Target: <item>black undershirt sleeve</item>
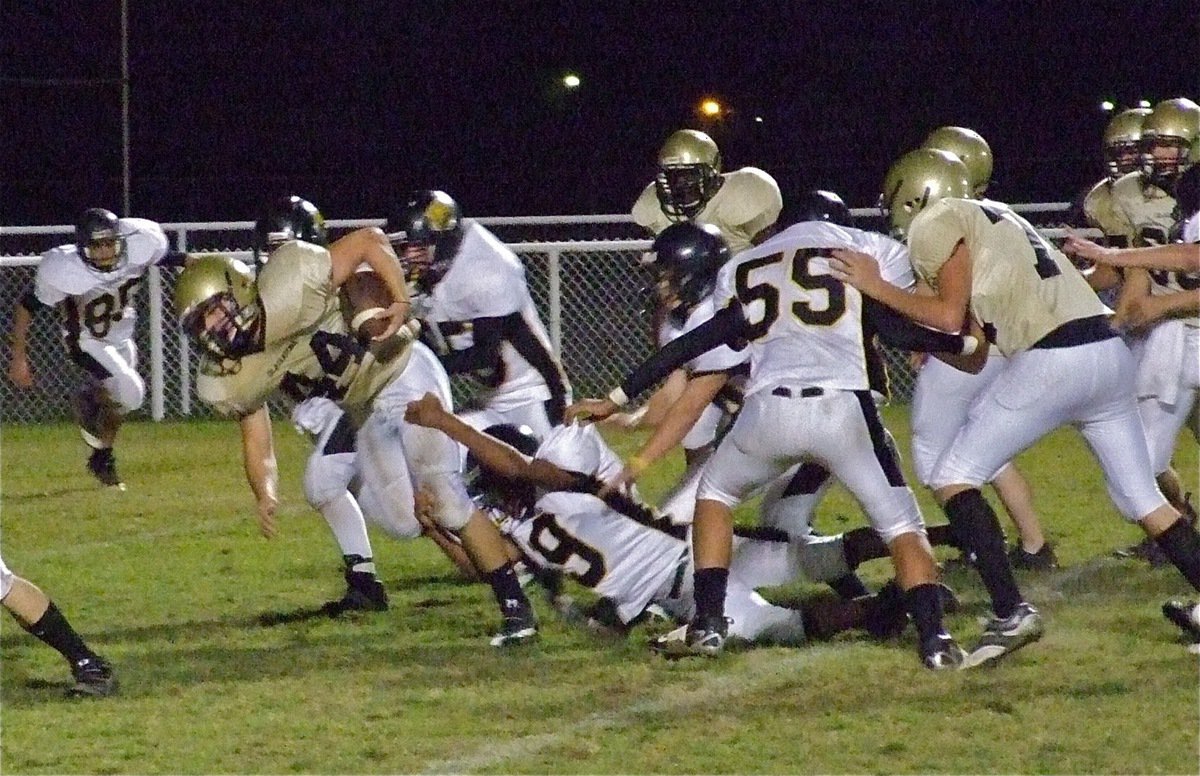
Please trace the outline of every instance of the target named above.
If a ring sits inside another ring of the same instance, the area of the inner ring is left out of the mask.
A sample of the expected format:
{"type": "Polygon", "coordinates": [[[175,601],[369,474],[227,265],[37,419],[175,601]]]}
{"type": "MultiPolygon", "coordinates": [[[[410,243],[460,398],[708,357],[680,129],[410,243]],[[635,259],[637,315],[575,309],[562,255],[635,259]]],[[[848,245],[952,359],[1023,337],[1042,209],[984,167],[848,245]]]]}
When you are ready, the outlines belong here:
{"type": "Polygon", "coordinates": [[[442,364],[448,374],[458,374],[497,368],[500,360],[500,348],[503,341],[507,319],[513,316],[519,317],[519,313],[514,313],[509,316],[480,318],[473,319],[472,324],[473,344],[468,348],[462,350],[449,352],[441,357],[442,364]]]}
{"type": "Polygon", "coordinates": [[[874,330],[885,343],[899,349],[918,352],[935,352],[962,353],[963,337],[957,334],[948,334],[922,326],[903,316],[891,308],[869,297],[863,297],[865,316],[874,330]]]}
{"type": "Polygon", "coordinates": [[[620,386],[627,396],[633,398],[659,382],[675,370],[700,355],[724,344],[739,350],[745,344],[741,336],[745,326],[745,320],[740,306],[735,301],[715,314],[711,319],[684,335],[672,341],[646,360],[628,375],[620,386]]]}

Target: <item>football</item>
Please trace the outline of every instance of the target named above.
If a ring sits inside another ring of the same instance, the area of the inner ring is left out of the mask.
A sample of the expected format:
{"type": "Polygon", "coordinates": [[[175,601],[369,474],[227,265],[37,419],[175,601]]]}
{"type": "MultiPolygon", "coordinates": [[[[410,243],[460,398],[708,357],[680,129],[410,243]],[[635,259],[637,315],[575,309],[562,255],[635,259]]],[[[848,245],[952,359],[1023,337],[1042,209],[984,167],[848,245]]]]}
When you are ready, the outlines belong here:
{"type": "Polygon", "coordinates": [[[384,332],[386,325],[383,321],[373,318],[371,313],[388,308],[394,301],[391,293],[384,281],[373,272],[361,271],[353,274],[342,286],[340,290],[342,312],[347,325],[360,341],[368,341],[384,332]]]}

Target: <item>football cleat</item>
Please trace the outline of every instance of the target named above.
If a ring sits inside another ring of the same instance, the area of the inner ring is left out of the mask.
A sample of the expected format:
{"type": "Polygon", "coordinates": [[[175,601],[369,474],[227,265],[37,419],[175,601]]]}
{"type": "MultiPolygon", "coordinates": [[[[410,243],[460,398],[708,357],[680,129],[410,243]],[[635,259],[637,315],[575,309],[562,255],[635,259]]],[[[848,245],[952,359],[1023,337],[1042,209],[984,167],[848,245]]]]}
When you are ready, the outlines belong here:
{"type": "Polygon", "coordinates": [[[662,636],[651,640],[650,644],[651,650],[669,659],[674,659],[692,656],[700,656],[715,657],[723,651],[728,630],[729,620],[724,617],[695,618],[687,626],[682,626],[662,636]]]}
{"type": "Polygon", "coordinates": [[[1035,552],[1027,552],[1019,542],[1009,550],[1009,558],[1012,568],[1037,571],[1052,571],[1058,567],[1058,561],[1052,546],[1048,542],[1044,542],[1041,548],[1035,552]]]}
{"type": "Polygon", "coordinates": [[[1190,643],[1189,650],[1200,654],[1200,604],[1194,601],[1170,600],[1162,605],[1162,611],[1164,616],[1179,628],[1190,643]]]}
{"type": "Polygon", "coordinates": [[[1149,536],[1136,544],[1114,551],[1113,556],[1120,558],[1130,558],[1144,561],[1153,567],[1161,567],[1169,564],[1170,562],[1166,555],[1156,541],[1149,536]]]}
{"type": "Polygon", "coordinates": [[[1010,616],[1002,619],[994,617],[989,620],[977,645],[967,654],[963,667],[967,668],[979,666],[998,659],[1040,639],[1044,633],[1044,624],[1040,614],[1031,604],[1021,602],[1010,616]]]}
{"type": "Polygon", "coordinates": [[[388,597],[385,589],[374,574],[366,572],[356,572],[348,570],[344,573],[348,588],[342,598],[325,603],[321,608],[322,612],[330,617],[337,617],[347,612],[356,611],[386,611],[389,607],[388,597]]]}
{"type": "Polygon", "coordinates": [[[117,683],[111,665],[98,655],[78,661],[72,665],[72,673],[75,683],[67,692],[68,697],[103,697],[111,695],[117,690],[117,683]]]}
{"type": "Polygon", "coordinates": [[[921,658],[924,666],[932,671],[955,670],[965,667],[966,653],[961,649],[950,635],[944,632],[939,634],[921,647],[921,658]]]}
{"type": "Polygon", "coordinates": [[[493,635],[489,642],[491,646],[499,648],[528,643],[537,638],[538,634],[538,627],[535,615],[531,609],[527,609],[504,618],[500,631],[493,635]]]}
{"type": "Polygon", "coordinates": [[[87,469],[103,486],[123,491],[127,489],[116,470],[114,454],[112,448],[99,448],[93,450],[87,462],[87,469]]]}

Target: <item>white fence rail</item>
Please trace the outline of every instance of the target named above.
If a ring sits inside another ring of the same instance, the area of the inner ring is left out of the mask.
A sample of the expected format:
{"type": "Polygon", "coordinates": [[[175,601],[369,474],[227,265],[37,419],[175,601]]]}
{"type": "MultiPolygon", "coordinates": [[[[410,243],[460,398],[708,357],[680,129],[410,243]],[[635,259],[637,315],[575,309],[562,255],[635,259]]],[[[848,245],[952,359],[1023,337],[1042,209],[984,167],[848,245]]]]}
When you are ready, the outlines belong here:
{"type": "MultiPolygon", "coordinates": [[[[646,282],[638,259],[651,243],[645,239],[585,239],[590,228],[636,234],[638,230],[627,215],[481,218],[523,258],[532,295],[547,325],[554,350],[561,358],[578,395],[594,395],[609,388],[621,375],[650,352],[652,340],[643,314],[646,282]],[[584,239],[542,239],[545,233],[581,235],[584,239]]],[[[138,347],[148,385],[147,413],[155,420],[207,414],[207,409],[194,401],[192,376],[195,360],[190,344],[179,330],[170,303],[176,272],[153,268],[143,294],[138,295],[138,347]]],[[[0,422],[41,422],[69,417],[67,398],[80,377],[62,349],[55,316],[45,314],[34,322],[28,351],[37,382],[33,390],[19,391],[6,379],[0,380],[0,422]]],[[[10,332],[13,307],[32,282],[41,251],[64,241],[73,226],[0,226],[0,330],[10,332]]],[[[220,252],[249,259],[253,221],[164,223],[179,249],[195,253],[220,252]]],[[[914,378],[903,356],[888,354],[895,397],[906,401],[914,378]]],[[[1023,212],[1048,215],[1034,221],[1053,221],[1068,209],[1067,202],[1018,206],[1023,212]]],[[[378,218],[328,221],[331,230],[383,224],[378,218]]],[[[458,399],[468,399],[472,389],[468,382],[456,382],[458,399]]],[[[861,219],[879,218],[877,208],[852,210],[861,219]]],[[[0,351],[5,369],[11,356],[6,337],[0,351]]],[[[1042,229],[1050,237],[1062,237],[1061,228],[1042,229]]]]}

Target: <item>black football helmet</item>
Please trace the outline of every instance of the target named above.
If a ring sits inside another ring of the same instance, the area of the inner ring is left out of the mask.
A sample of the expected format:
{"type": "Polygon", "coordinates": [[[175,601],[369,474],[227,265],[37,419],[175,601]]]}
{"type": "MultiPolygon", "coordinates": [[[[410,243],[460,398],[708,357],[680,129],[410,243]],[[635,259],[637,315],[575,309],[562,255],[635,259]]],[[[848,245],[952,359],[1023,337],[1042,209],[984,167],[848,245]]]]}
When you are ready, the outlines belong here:
{"type": "Polygon", "coordinates": [[[292,195],[273,202],[256,222],[253,248],[254,262],[259,270],[266,263],[271,252],[289,240],[300,240],[325,247],[329,245],[324,216],[313,203],[296,195],[292,195]]]}
{"type": "Polygon", "coordinates": [[[410,193],[402,205],[388,218],[384,229],[405,270],[407,279],[426,292],[438,283],[449,269],[463,239],[464,230],[460,207],[456,201],[444,192],[436,190],[421,190],[410,193]]]}
{"type": "MultiPolygon", "coordinates": [[[[482,508],[498,510],[512,517],[519,517],[535,503],[537,490],[532,484],[515,481],[487,470],[473,453],[468,453],[464,467],[464,479],[468,492],[482,508]]],[[[534,456],[540,444],[528,427],[509,424],[496,424],[483,429],[484,433],[502,441],[528,456],[534,456]]]]}
{"type": "Polygon", "coordinates": [[[677,325],[682,325],[695,307],[712,292],[718,271],[732,256],[718,228],[712,225],[684,222],[671,225],[660,233],[645,256],[645,260],[656,274],[659,301],[677,325]]]}
{"type": "Polygon", "coordinates": [[[827,190],[813,189],[785,203],[778,222],[781,226],[813,221],[823,221],[847,227],[854,227],[854,220],[848,207],[837,193],[827,190]]]}
{"type": "Polygon", "coordinates": [[[118,217],[109,210],[101,208],[90,208],[85,211],[77,222],[75,230],[75,243],[80,257],[85,264],[98,271],[106,273],[114,271],[124,264],[127,256],[126,240],[120,229],[118,217]]]}

